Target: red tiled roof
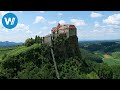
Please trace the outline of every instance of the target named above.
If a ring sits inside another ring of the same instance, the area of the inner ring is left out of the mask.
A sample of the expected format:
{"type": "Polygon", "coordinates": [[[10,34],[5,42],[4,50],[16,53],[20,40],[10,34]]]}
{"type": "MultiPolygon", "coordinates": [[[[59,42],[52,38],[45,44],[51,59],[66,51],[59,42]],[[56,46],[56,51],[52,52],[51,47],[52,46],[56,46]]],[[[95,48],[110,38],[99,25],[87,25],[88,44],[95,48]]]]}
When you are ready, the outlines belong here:
{"type": "Polygon", "coordinates": [[[69,28],[76,28],[75,25],[70,25],[69,28]]]}
{"type": "Polygon", "coordinates": [[[56,32],[58,30],[62,30],[66,28],[76,28],[75,25],[71,25],[67,24],[63,25],[58,24],[58,26],[57,27],[53,27],[51,31],[54,32],[56,32]]]}

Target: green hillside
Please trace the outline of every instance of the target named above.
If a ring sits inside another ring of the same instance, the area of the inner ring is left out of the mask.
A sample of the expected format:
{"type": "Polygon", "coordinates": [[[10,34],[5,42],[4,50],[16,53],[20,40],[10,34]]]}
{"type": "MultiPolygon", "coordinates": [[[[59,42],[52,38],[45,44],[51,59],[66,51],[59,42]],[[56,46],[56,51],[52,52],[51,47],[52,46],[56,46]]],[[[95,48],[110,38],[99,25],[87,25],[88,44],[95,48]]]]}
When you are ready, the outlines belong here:
{"type": "Polygon", "coordinates": [[[1,61],[3,56],[9,52],[17,48],[18,47],[13,47],[9,48],[0,48],[0,61],[1,61]]]}
{"type": "Polygon", "coordinates": [[[21,46],[16,47],[9,50],[7,47],[5,52],[3,49],[3,51],[1,51],[5,53],[1,53],[0,70],[0,79],[58,79],[56,75],[56,69],[55,67],[57,67],[58,74],[61,80],[62,79],[112,79],[113,77],[112,69],[106,64],[103,61],[102,63],[102,59],[100,56],[83,49],[79,49],[76,36],[70,37],[72,38],[67,39],[60,37],[59,37],[53,41],[53,47],[41,43],[40,38],[39,39],[35,39],[39,37],[37,37],[34,39],[31,38],[26,40],[25,44],[21,46]],[[56,66],[53,60],[53,56],[54,56],[56,64],[56,66]],[[53,49],[53,53],[52,55],[51,48],[53,49]]]}
{"type": "Polygon", "coordinates": [[[104,59],[103,57],[104,62],[108,64],[109,65],[120,65],[120,52],[114,52],[112,53],[110,54],[112,55],[104,55],[104,59]]]}

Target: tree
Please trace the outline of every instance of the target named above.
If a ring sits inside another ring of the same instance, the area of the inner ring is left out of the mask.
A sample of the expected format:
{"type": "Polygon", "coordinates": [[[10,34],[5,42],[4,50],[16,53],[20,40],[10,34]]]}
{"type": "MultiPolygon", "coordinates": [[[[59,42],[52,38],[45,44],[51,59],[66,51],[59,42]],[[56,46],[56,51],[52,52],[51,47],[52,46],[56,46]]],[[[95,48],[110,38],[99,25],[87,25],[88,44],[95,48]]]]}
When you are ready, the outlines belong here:
{"type": "Polygon", "coordinates": [[[87,77],[90,79],[99,79],[99,77],[96,73],[92,71],[91,73],[87,74],[87,77]]]}
{"type": "Polygon", "coordinates": [[[113,73],[111,69],[107,64],[103,63],[104,64],[100,64],[98,67],[97,73],[100,79],[112,79],[113,77],[113,73]]]}
{"type": "Polygon", "coordinates": [[[35,38],[35,43],[42,43],[42,38],[36,35],[35,38]]]}
{"type": "Polygon", "coordinates": [[[35,41],[33,40],[35,39],[29,38],[25,41],[25,46],[29,47],[29,46],[33,45],[35,41]]]}
{"type": "Polygon", "coordinates": [[[116,66],[111,66],[111,68],[113,72],[113,79],[120,79],[120,65],[114,65],[116,66]]]}

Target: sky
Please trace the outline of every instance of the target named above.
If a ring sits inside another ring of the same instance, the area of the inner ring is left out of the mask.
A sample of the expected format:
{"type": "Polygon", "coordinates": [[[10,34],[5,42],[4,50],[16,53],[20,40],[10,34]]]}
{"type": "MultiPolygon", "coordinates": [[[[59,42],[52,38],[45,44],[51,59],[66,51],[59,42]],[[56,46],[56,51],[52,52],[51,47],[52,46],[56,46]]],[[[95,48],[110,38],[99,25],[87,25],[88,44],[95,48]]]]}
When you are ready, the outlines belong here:
{"type": "Polygon", "coordinates": [[[90,40],[109,40],[120,39],[120,11],[0,11],[0,41],[6,41],[19,42],[23,42],[28,38],[34,38],[36,35],[43,36],[50,34],[52,28],[57,26],[58,23],[63,24],[73,24],[75,25],[77,29],[77,33],[78,39],[79,41],[90,40]],[[7,13],[9,13],[9,12],[13,13],[17,16],[18,20],[18,23],[16,27],[12,29],[8,29],[3,26],[1,21],[3,16],[7,13]]]}

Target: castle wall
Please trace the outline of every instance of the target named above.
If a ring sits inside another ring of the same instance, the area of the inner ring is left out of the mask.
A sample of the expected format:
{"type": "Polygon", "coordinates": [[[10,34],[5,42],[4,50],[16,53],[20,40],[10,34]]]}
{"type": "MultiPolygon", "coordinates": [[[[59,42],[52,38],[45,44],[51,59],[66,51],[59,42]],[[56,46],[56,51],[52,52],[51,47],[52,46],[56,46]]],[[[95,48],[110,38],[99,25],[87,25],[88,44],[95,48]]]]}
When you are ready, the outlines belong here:
{"type": "Polygon", "coordinates": [[[44,43],[50,45],[51,45],[52,37],[51,33],[50,35],[45,36],[44,39],[44,43]]]}
{"type": "MultiPolygon", "coordinates": [[[[73,25],[65,25],[61,27],[57,30],[56,28],[56,31],[52,30],[55,31],[51,33],[53,34],[48,35],[43,38],[43,43],[50,45],[51,45],[52,39],[55,39],[59,36],[65,36],[66,38],[66,35],[68,39],[71,35],[72,36],[77,35],[77,31],[75,26],[73,25]]],[[[54,29],[55,29],[55,28],[54,27],[54,29]]]]}
{"type": "Polygon", "coordinates": [[[69,31],[69,36],[72,36],[77,35],[76,28],[70,28],[69,31]]]}

